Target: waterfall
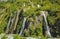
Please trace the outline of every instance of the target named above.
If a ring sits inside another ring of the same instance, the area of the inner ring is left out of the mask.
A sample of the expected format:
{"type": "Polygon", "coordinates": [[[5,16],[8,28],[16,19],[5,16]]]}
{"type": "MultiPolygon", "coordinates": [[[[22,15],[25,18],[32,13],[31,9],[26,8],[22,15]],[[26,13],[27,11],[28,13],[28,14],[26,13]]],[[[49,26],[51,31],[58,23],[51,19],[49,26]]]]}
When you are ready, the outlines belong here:
{"type": "Polygon", "coordinates": [[[17,26],[19,19],[20,14],[21,16],[22,10],[22,9],[17,12],[14,12],[14,17],[13,17],[10,29],[11,31],[9,32],[14,33],[15,30],[17,26]]]}
{"type": "Polygon", "coordinates": [[[16,15],[16,13],[14,13],[14,15],[12,19],[11,18],[11,22],[10,29],[11,29],[15,19],[16,15]]]}
{"type": "Polygon", "coordinates": [[[24,18],[21,30],[20,31],[19,35],[21,35],[24,29],[26,20],[27,18],[25,16],[24,18]]]}
{"type": "Polygon", "coordinates": [[[43,16],[44,16],[44,18],[46,25],[46,32],[47,36],[51,37],[50,30],[48,24],[45,13],[45,11],[41,11],[43,16]]]}
{"type": "Polygon", "coordinates": [[[6,33],[8,33],[9,27],[11,22],[11,18],[10,18],[7,26],[6,33]]]}

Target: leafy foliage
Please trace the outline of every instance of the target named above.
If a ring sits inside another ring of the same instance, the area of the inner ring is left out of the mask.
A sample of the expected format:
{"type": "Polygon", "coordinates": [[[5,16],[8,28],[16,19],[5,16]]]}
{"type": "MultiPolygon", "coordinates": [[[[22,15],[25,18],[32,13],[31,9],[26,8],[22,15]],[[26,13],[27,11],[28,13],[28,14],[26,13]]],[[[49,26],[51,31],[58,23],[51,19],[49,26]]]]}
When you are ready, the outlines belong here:
{"type": "MultiPolygon", "coordinates": [[[[0,34],[3,33],[5,33],[7,27],[8,21],[10,17],[13,18],[14,18],[15,14],[16,13],[20,10],[23,9],[23,12],[20,13],[22,13],[19,17],[19,22],[18,20],[16,31],[18,35],[22,26],[23,19],[24,17],[28,17],[27,21],[29,22],[27,23],[31,23],[32,21],[32,25],[28,25],[28,28],[26,29],[24,29],[22,37],[23,35],[24,37],[24,35],[28,37],[28,36],[35,37],[42,37],[43,38],[44,37],[42,31],[43,33],[42,28],[42,21],[37,23],[36,24],[37,20],[36,22],[36,15],[38,20],[38,16],[42,15],[41,14],[40,11],[47,11],[49,13],[48,18],[49,23],[50,25],[54,25],[55,23],[55,19],[56,21],[59,17],[60,18],[59,14],[57,14],[56,20],[55,17],[50,15],[51,14],[53,14],[53,12],[56,13],[58,11],[60,11],[60,0],[9,0],[5,2],[1,1],[3,2],[0,2],[0,34]]],[[[15,36],[16,38],[14,39],[19,39],[19,36],[15,36]]],[[[42,19],[42,18],[41,17],[41,19],[42,19]]],[[[5,38],[5,37],[4,36],[4,38],[5,38]]],[[[59,13],[60,13],[60,12],[59,12],[59,13]]]]}

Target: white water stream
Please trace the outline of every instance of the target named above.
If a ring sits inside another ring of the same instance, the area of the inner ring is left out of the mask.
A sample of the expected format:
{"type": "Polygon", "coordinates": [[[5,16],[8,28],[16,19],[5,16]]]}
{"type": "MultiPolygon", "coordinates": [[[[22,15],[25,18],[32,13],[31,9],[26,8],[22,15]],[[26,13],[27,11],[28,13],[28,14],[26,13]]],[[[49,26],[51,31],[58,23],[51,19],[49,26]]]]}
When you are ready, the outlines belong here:
{"type": "Polygon", "coordinates": [[[45,21],[46,25],[46,32],[47,36],[51,37],[50,29],[49,28],[48,23],[46,18],[45,11],[41,11],[45,21]]]}
{"type": "Polygon", "coordinates": [[[21,35],[24,29],[26,20],[27,18],[24,17],[24,18],[21,30],[20,31],[19,35],[21,35]]]}

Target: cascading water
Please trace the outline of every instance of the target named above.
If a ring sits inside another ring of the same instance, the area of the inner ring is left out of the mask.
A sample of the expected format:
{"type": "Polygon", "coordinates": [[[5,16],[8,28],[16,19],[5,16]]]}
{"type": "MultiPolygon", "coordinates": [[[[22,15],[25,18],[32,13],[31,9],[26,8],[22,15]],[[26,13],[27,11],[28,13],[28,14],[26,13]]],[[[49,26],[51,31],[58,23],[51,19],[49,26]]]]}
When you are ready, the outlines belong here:
{"type": "Polygon", "coordinates": [[[10,18],[7,26],[6,33],[8,33],[9,27],[11,22],[11,18],[10,18]]]}
{"type": "Polygon", "coordinates": [[[21,35],[24,29],[26,20],[27,18],[25,16],[24,18],[21,30],[20,31],[19,35],[21,35]]]}
{"type": "Polygon", "coordinates": [[[45,21],[46,25],[46,30],[47,36],[51,37],[50,30],[48,24],[45,13],[45,11],[41,11],[45,21]]]}
{"type": "Polygon", "coordinates": [[[15,19],[16,15],[16,14],[15,12],[14,16],[11,21],[10,29],[11,29],[15,19]]]}

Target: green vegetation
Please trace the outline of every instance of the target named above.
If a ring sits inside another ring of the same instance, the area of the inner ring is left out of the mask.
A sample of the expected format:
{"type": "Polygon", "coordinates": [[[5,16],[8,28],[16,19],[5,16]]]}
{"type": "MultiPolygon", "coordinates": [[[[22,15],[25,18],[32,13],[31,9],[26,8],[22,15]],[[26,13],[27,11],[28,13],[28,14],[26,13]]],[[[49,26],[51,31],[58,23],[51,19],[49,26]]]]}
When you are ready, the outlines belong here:
{"type": "MultiPolygon", "coordinates": [[[[56,37],[60,37],[60,32],[59,27],[60,29],[59,25],[60,27],[60,0],[12,0],[2,1],[0,0],[0,35],[1,33],[10,34],[17,34],[13,37],[16,37],[13,39],[23,39],[19,37],[21,36],[18,36],[20,32],[22,27],[23,21],[24,18],[27,17],[27,19],[25,23],[25,26],[22,33],[21,37],[41,37],[42,39],[46,38],[46,35],[43,34],[43,30],[42,26],[45,26],[46,25],[44,21],[44,19],[41,12],[39,11],[46,11],[47,13],[48,14],[44,13],[48,16],[47,17],[48,24],[50,28],[50,32],[53,33],[55,33],[56,36],[55,36],[52,34],[52,37],[56,37]],[[9,18],[10,20],[11,18],[10,22],[11,21],[9,25],[9,18]],[[55,27],[57,28],[54,28],[55,27]],[[56,35],[57,34],[59,35],[56,35]]],[[[2,39],[6,38],[4,35],[2,39]]]]}

